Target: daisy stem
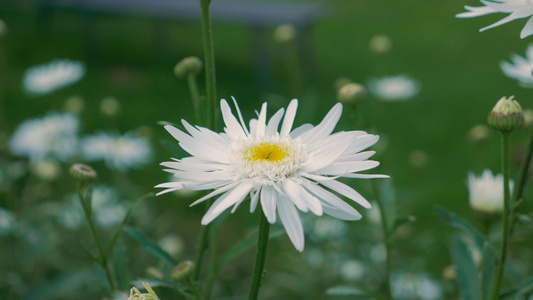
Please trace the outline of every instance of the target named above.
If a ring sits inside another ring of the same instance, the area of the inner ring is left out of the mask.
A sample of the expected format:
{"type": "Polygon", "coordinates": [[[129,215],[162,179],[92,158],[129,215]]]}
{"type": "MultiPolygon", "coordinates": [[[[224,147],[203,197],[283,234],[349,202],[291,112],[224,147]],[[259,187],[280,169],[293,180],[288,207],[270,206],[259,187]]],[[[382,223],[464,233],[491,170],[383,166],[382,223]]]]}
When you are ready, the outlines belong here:
{"type": "Polygon", "coordinates": [[[82,207],[85,218],[98,250],[99,256],[99,260],[98,262],[104,271],[110,288],[111,295],[113,295],[115,290],[114,283],[109,268],[106,254],[103,248],[94,223],[91,214],[91,201],[86,199],[84,192],[88,192],[91,198],[89,188],[86,184],[80,183],[78,187],[78,196],[80,203],[82,207]]]}
{"type": "MultiPolygon", "coordinates": [[[[196,249],[197,253],[196,251],[195,267],[193,276],[194,280],[198,280],[200,272],[203,259],[203,255],[208,246],[208,238],[210,226],[209,224],[201,226],[200,235],[197,244],[196,249]]],[[[206,211],[212,203],[210,202],[212,201],[207,201],[206,204],[206,211]]]]}
{"type": "Polygon", "coordinates": [[[270,225],[261,208],[260,213],[260,221],[258,237],[258,242],[255,263],[252,279],[250,287],[249,300],[255,300],[257,299],[263,276],[263,272],[268,244],[269,236],[270,225]]]}
{"type": "Polygon", "coordinates": [[[216,92],[215,62],[212,34],[212,28],[210,12],[210,8],[211,0],[200,0],[201,8],[201,14],[202,34],[204,53],[206,84],[206,91],[207,99],[206,103],[207,121],[206,126],[211,129],[214,129],[215,123],[216,92]]]}
{"type": "Polygon", "coordinates": [[[528,144],[527,143],[524,159],[522,163],[519,175],[517,179],[517,184],[514,191],[512,199],[512,203],[515,204],[521,199],[528,171],[532,157],[533,153],[533,129],[530,134],[528,144]]]}
{"type": "Polygon", "coordinates": [[[209,269],[209,275],[207,284],[205,292],[205,299],[210,299],[211,295],[212,288],[214,284],[218,270],[217,265],[217,257],[216,252],[218,240],[218,228],[215,228],[212,234],[211,243],[210,249],[211,253],[209,269]]]}
{"type": "Polygon", "coordinates": [[[371,181],[372,186],[374,195],[379,208],[384,242],[386,251],[385,272],[386,272],[385,279],[385,287],[384,291],[385,293],[386,299],[393,299],[392,296],[390,284],[391,266],[391,255],[390,257],[391,249],[391,240],[387,216],[386,215],[386,208],[381,198],[381,192],[380,194],[378,183],[375,181],[371,181]]]}
{"type": "Polygon", "coordinates": [[[502,238],[500,254],[496,271],[491,300],[497,300],[499,296],[501,283],[503,277],[505,262],[507,254],[508,242],[510,234],[511,228],[512,212],[510,208],[511,202],[509,183],[510,172],[509,165],[509,144],[510,132],[502,132],[502,169],[504,180],[503,179],[504,200],[502,238]]]}

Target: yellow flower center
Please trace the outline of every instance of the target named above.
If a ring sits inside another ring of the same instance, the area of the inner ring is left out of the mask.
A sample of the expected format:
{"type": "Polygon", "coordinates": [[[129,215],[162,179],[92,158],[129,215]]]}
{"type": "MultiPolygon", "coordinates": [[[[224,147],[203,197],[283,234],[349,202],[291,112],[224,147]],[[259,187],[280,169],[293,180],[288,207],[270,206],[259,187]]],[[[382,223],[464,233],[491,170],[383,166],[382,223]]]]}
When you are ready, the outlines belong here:
{"type": "Polygon", "coordinates": [[[245,158],[249,161],[263,161],[276,162],[280,161],[284,159],[289,155],[287,147],[281,147],[278,145],[265,142],[254,146],[250,148],[245,158]]]}

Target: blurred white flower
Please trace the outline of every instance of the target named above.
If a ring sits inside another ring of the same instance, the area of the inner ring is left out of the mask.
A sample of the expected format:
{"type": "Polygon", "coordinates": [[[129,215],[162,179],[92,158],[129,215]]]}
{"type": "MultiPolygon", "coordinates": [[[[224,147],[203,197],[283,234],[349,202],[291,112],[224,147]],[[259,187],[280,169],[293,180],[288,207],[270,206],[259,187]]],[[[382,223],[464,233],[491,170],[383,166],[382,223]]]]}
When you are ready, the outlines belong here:
{"type": "Polygon", "coordinates": [[[0,236],[5,236],[12,232],[15,226],[16,222],[16,220],[13,214],[8,210],[0,207],[0,236]]]}
{"type": "Polygon", "coordinates": [[[61,171],[60,165],[56,161],[47,159],[44,159],[32,162],[31,167],[33,173],[38,177],[43,180],[48,181],[52,181],[56,179],[61,175],[61,171]]]}
{"type": "Polygon", "coordinates": [[[14,155],[25,156],[34,161],[45,159],[57,159],[61,161],[66,161],[77,153],[79,124],[79,119],[74,115],[66,113],[62,114],[53,112],[40,119],[30,119],[20,124],[12,135],[9,142],[8,148],[14,155]]]}
{"type": "Polygon", "coordinates": [[[381,263],[385,261],[387,256],[387,251],[386,247],[384,243],[377,243],[373,246],[372,246],[369,252],[369,256],[373,261],[377,263],[381,263]]]}
{"type": "Polygon", "coordinates": [[[374,78],[370,79],[368,86],[369,86],[369,92],[375,97],[384,101],[389,102],[402,101],[407,100],[417,95],[420,90],[420,84],[416,81],[407,76],[403,75],[397,75],[395,76],[390,76],[379,78],[374,78]]]}
{"type": "Polygon", "coordinates": [[[349,259],[347,260],[346,260],[341,263],[339,273],[343,279],[349,281],[353,281],[361,279],[365,274],[365,268],[364,264],[357,260],[353,259],[349,259]]]}
{"type": "Polygon", "coordinates": [[[180,236],[175,234],[170,234],[172,235],[167,235],[162,238],[158,241],[158,245],[164,250],[168,253],[174,258],[177,259],[182,254],[185,249],[185,245],[184,240],[180,236]]]}
{"type": "Polygon", "coordinates": [[[325,216],[324,217],[316,219],[314,226],[313,236],[319,240],[323,240],[332,239],[336,240],[344,237],[347,231],[346,223],[343,222],[338,219],[325,216]]]}
{"type": "Polygon", "coordinates": [[[511,59],[512,63],[503,60],[500,64],[500,68],[506,76],[517,80],[521,86],[529,88],[533,88],[533,44],[530,44],[526,51],[526,57],[523,57],[516,54],[512,54],[511,59]]]}
{"type": "Polygon", "coordinates": [[[439,283],[432,279],[426,273],[411,273],[398,271],[393,273],[391,277],[391,289],[394,299],[410,299],[433,300],[443,299],[443,291],[439,283]]]}
{"type": "Polygon", "coordinates": [[[387,35],[381,34],[379,34],[372,37],[369,42],[369,49],[373,52],[379,54],[385,53],[389,51],[392,47],[392,41],[387,35]]]}
{"type": "Polygon", "coordinates": [[[191,156],[160,164],[168,168],[164,171],[172,173],[180,180],[161,184],[156,188],[165,188],[160,194],[186,188],[198,190],[215,190],[192,204],[196,204],[219,195],[201,221],[205,226],[231,207],[233,212],[250,195],[250,211],[254,211],[259,203],[269,223],[275,223],[278,215],[291,241],[297,250],[301,252],[304,248],[304,231],[298,211],[311,212],[316,215],[328,214],[343,220],[360,220],[361,214],[334,193],[338,193],[366,208],[370,208],[370,203],[351,187],[337,180],[339,178],[388,178],[384,175],[364,174],[357,173],[376,167],[379,163],[368,159],[376,152],[362,151],[376,143],[380,137],[361,131],[344,131],[332,133],[342,113],[342,105],[338,102],[329,112],[318,126],[306,124],[292,130],[298,104],[298,100],[292,100],[286,109],[280,109],[267,121],[267,103],[263,104],[257,118],[250,121],[250,130],[244,122],[236,101],[237,119],[233,114],[227,102],[223,99],[220,103],[225,126],[224,133],[217,133],[199,126],[193,126],[183,120],[182,122],[188,134],[170,125],[164,127],[191,156]],[[281,130],[277,130],[281,122],[281,130]]]}
{"type": "MultiPolygon", "coordinates": [[[[500,213],[503,209],[504,202],[503,179],[502,173],[495,176],[489,169],[485,169],[480,177],[476,177],[472,172],[468,172],[468,185],[470,206],[476,211],[487,213],[500,213]]],[[[514,184],[511,180],[510,185],[510,189],[512,190],[514,184]]]]}
{"type": "Polygon", "coordinates": [[[45,95],[57,90],[73,84],[80,80],[84,76],[86,71],[83,62],[73,61],[66,59],[62,60],[55,60],[49,63],[32,67],[26,71],[23,80],[23,89],[28,93],[34,95],[45,95]]]}
{"type": "Polygon", "coordinates": [[[533,14],[533,1],[529,0],[514,0],[492,1],[480,0],[485,6],[474,7],[470,6],[464,6],[468,11],[456,15],[457,18],[470,18],[496,13],[506,13],[510,15],[493,24],[482,28],[479,31],[481,32],[491,28],[499,26],[517,19],[525,18],[529,18],[529,19],[519,35],[522,39],[532,34],[533,34],[533,18],[531,17],[533,14]]]}
{"type": "Polygon", "coordinates": [[[128,133],[121,136],[103,132],[84,137],[81,142],[81,151],[85,160],[90,161],[104,161],[107,167],[121,171],[126,171],[131,168],[138,168],[150,162],[152,157],[152,149],[148,140],[137,136],[133,133],[128,133]]]}

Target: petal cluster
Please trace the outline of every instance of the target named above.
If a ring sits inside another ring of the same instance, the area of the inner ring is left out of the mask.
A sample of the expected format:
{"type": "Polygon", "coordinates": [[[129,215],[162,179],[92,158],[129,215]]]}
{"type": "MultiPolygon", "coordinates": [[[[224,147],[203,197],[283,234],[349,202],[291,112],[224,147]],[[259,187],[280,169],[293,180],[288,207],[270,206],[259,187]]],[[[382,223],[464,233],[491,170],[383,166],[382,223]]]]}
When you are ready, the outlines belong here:
{"type": "Polygon", "coordinates": [[[160,194],[182,189],[201,190],[214,190],[191,205],[197,204],[211,198],[218,197],[203,217],[202,224],[207,224],[231,207],[233,212],[249,195],[251,213],[260,205],[269,223],[274,223],[279,218],[296,249],[302,252],[304,247],[304,232],[298,211],[309,212],[319,216],[324,213],[343,220],[358,220],[362,215],[338,196],[343,196],[366,208],[370,208],[370,203],[354,189],[338,180],[342,177],[351,178],[384,178],[389,176],[357,173],[376,167],[379,163],[368,159],[376,152],[372,151],[363,151],[377,142],[380,137],[361,131],[333,132],[342,112],[342,106],[339,102],[327,114],[319,125],[305,124],[293,129],[293,125],[298,105],[297,100],[292,100],[285,111],[282,107],[267,121],[267,103],[263,104],[257,119],[250,120],[249,125],[245,124],[236,102],[237,116],[233,114],[227,101],[221,100],[221,110],[225,126],[223,133],[217,133],[205,128],[191,125],[183,119],[182,123],[186,132],[170,125],[164,127],[191,156],[162,163],[167,172],[173,173],[176,181],[160,184],[156,188],[165,188],[160,194]]]}
{"type": "Polygon", "coordinates": [[[533,0],[507,0],[497,1],[481,0],[481,3],[485,5],[480,7],[465,6],[466,12],[457,14],[456,17],[461,18],[470,18],[495,13],[505,13],[509,15],[495,23],[480,29],[482,31],[522,18],[529,18],[526,24],[521,31],[520,36],[522,39],[532,34],[533,34],[533,0]]]}
{"type": "Polygon", "coordinates": [[[525,57],[515,54],[511,55],[511,62],[503,61],[500,64],[501,70],[506,76],[517,80],[521,86],[531,88],[533,88],[533,44],[530,44],[527,49],[525,57]]]}
{"type": "MultiPolygon", "coordinates": [[[[479,177],[475,176],[471,171],[468,175],[468,185],[470,206],[476,211],[487,213],[502,213],[504,202],[503,179],[503,175],[501,174],[494,176],[492,172],[487,168],[479,177]]],[[[511,191],[513,187],[513,181],[510,184],[511,191]]]]}

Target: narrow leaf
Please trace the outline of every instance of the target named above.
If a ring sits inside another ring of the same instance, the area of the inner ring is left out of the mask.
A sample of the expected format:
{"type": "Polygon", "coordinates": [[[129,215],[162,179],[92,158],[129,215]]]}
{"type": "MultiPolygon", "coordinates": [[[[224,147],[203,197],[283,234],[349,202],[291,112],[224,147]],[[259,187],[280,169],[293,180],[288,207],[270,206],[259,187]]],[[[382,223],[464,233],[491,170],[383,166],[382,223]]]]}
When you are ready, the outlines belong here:
{"type": "Polygon", "coordinates": [[[86,247],[80,240],[77,240],[78,243],[84,252],[90,259],[99,264],[100,264],[100,259],[95,255],[88,249],[86,247]]]}
{"type": "Polygon", "coordinates": [[[437,207],[435,211],[437,215],[450,225],[457,228],[462,230],[470,234],[476,243],[480,250],[484,248],[485,240],[481,233],[466,221],[462,219],[453,213],[443,208],[437,207]]]}
{"type": "Polygon", "coordinates": [[[108,254],[112,252],[113,248],[115,245],[118,237],[124,226],[128,220],[132,213],[136,204],[140,201],[156,196],[155,195],[154,193],[148,193],[138,198],[135,202],[131,204],[127,212],[123,218],[121,222],[116,229],[113,234],[106,246],[105,251],[108,254]]]}
{"type": "MultiPolygon", "coordinates": [[[[241,241],[228,250],[220,260],[217,268],[219,269],[227,263],[234,259],[238,257],[255,246],[256,246],[258,237],[258,230],[251,235],[241,241]]],[[[277,238],[282,235],[284,230],[281,228],[271,231],[269,235],[269,239],[277,238]]]]}
{"type": "Polygon", "coordinates": [[[177,263],[169,254],[156,244],[149,242],[143,234],[138,230],[131,227],[124,227],[124,231],[133,238],[142,244],[147,251],[156,257],[160,259],[165,263],[171,267],[177,266],[177,263]]]}
{"type": "Polygon", "coordinates": [[[478,272],[471,254],[466,244],[459,236],[455,236],[452,248],[452,255],[453,261],[457,269],[457,281],[458,281],[461,294],[464,300],[477,300],[481,299],[481,289],[478,272]]]}
{"type": "Polygon", "coordinates": [[[518,295],[529,292],[533,290],[533,278],[530,279],[520,284],[514,288],[500,295],[499,299],[503,299],[510,296],[514,295],[518,295]]]}
{"type": "Polygon", "coordinates": [[[114,257],[113,262],[114,272],[116,275],[116,279],[118,283],[120,290],[127,290],[131,287],[129,286],[130,282],[130,278],[128,272],[128,264],[124,246],[122,243],[119,243],[116,248],[114,252],[114,257]]]}
{"type": "Polygon", "coordinates": [[[485,243],[483,250],[483,267],[481,277],[482,283],[482,287],[483,299],[488,300],[490,299],[493,285],[494,273],[496,262],[493,251],[489,243],[485,243]]]}

